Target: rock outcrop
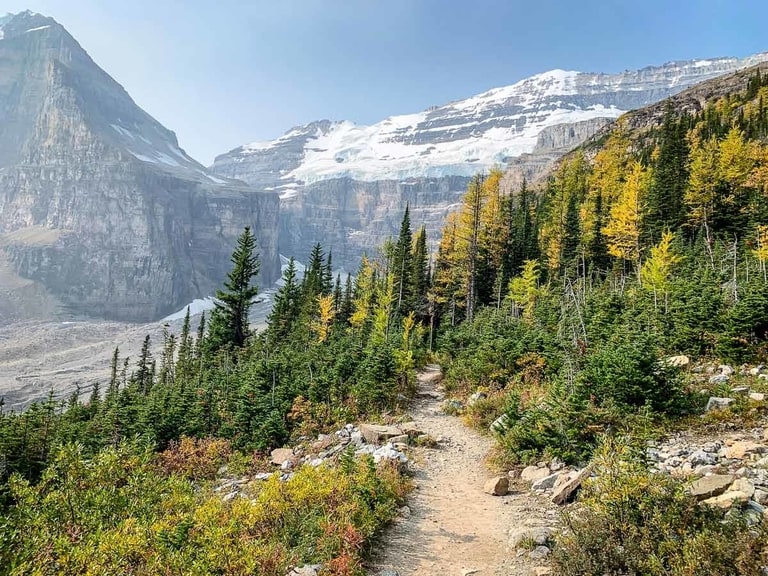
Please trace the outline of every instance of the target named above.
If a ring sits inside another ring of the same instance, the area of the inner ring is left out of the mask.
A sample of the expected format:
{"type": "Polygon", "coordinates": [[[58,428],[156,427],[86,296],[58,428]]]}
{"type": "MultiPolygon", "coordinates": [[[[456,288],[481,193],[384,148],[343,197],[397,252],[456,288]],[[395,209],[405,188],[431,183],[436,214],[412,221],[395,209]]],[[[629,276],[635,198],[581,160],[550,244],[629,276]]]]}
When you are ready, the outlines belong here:
{"type": "Polygon", "coordinates": [[[174,134],[139,108],[119,84],[99,68],[65,29],[52,19],[27,12],[0,19],[0,244],[7,274],[0,273],[0,291],[29,290],[29,281],[58,303],[59,310],[73,315],[137,321],[157,319],[198,297],[211,295],[225,277],[236,238],[247,224],[254,228],[259,244],[263,283],[272,282],[279,274],[277,239],[279,201],[275,193],[254,190],[243,183],[215,176],[181,150],[174,134]]]}

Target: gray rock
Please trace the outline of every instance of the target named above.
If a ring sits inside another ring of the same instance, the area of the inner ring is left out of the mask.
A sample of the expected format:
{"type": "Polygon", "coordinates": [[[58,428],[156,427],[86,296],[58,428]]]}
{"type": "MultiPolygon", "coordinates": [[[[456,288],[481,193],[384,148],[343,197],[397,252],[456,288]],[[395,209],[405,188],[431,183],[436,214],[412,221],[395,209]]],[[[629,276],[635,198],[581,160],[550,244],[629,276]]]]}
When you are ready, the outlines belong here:
{"type": "Polygon", "coordinates": [[[520,479],[524,482],[534,483],[550,475],[550,470],[548,467],[528,466],[522,470],[520,475],[520,479]]]}
{"type": "Polygon", "coordinates": [[[740,396],[749,396],[750,392],[750,387],[748,386],[736,386],[738,387],[733,387],[731,390],[732,394],[740,396]]]}
{"type": "Polygon", "coordinates": [[[733,482],[735,478],[733,475],[718,475],[715,474],[703,477],[693,482],[689,489],[690,494],[700,500],[702,500],[723,494],[733,482]]]}
{"type": "Polygon", "coordinates": [[[586,478],[590,475],[591,471],[590,465],[576,473],[575,473],[571,479],[560,485],[554,490],[551,498],[552,502],[558,505],[564,505],[572,500],[586,478]]]}
{"type": "Polygon", "coordinates": [[[717,374],[712,376],[709,379],[709,383],[712,384],[724,384],[730,381],[730,376],[723,374],[717,374]]]}
{"type": "Polygon", "coordinates": [[[373,444],[380,444],[380,443],[402,435],[402,431],[398,427],[364,423],[359,425],[359,429],[362,435],[367,442],[373,444]]]}
{"type": "Polygon", "coordinates": [[[533,560],[542,560],[548,557],[550,553],[550,549],[548,547],[541,545],[543,546],[538,546],[528,553],[528,556],[533,560]]]}
{"type": "Polygon", "coordinates": [[[553,488],[558,480],[561,476],[561,473],[557,472],[558,473],[551,474],[532,483],[531,488],[533,490],[549,490],[553,488]]]}
{"type": "Polygon", "coordinates": [[[537,546],[546,544],[554,532],[551,527],[524,527],[512,528],[509,533],[509,543],[512,548],[517,548],[522,542],[531,542],[537,546]]]}
{"type": "Polygon", "coordinates": [[[502,414],[491,424],[489,428],[491,432],[499,433],[499,434],[503,433],[506,429],[508,424],[508,417],[506,414],[502,414]]]}
{"type": "Polygon", "coordinates": [[[718,460],[717,456],[711,453],[704,450],[697,450],[688,457],[688,460],[692,466],[696,466],[713,465],[717,464],[718,460]]]}
{"type": "Polygon", "coordinates": [[[734,402],[734,398],[720,397],[710,397],[707,403],[705,410],[707,412],[714,410],[720,410],[725,409],[729,406],[734,402]]]}
{"type": "Polygon", "coordinates": [[[467,404],[469,406],[473,406],[479,401],[487,398],[487,394],[483,392],[475,392],[468,397],[467,404]]]}
{"type": "Polygon", "coordinates": [[[306,564],[302,566],[294,568],[289,572],[287,576],[317,576],[322,569],[322,565],[314,565],[306,564]]]}

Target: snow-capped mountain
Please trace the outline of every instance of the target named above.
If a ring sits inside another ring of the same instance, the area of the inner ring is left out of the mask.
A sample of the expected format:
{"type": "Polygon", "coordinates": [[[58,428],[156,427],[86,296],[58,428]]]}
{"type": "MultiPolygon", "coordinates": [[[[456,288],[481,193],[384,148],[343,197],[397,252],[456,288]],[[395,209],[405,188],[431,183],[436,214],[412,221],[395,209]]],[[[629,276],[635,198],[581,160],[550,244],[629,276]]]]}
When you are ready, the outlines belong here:
{"type": "Polygon", "coordinates": [[[744,58],[722,58],[675,62],[614,74],[553,70],[478,95],[413,114],[393,116],[370,126],[324,120],[294,128],[274,141],[250,143],[217,157],[212,169],[221,176],[241,179],[259,188],[281,193],[281,251],[302,258],[317,240],[341,258],[340,262],[352,267],[362,251],[375,247],[389,234],[395,233],[404,204],[410,201],[412,218],[436,232],[446,212],[458,201],[470,176],[529,154],[524,169],[539,167],[592,135],[609,120],[629,111],[664,99],[695,84],[768,60],[768,52],[744,58]]]}
{"type": "Polygon", "coordinates": [[[393,116],[371,126],[358,125],[348,121],[333,122],[323,121],[292,129],[278,140],[248,144],[216,158],[214,167],[220,174],[260,181],[266,174],[249,174],[250,164],[262,165],[267,158],[278,166],[276,185],[290,188],[293,183],[309,184],[319,180],[346,177],[361,181],[418,177],[471,176],[496,164],[503,164],[510,158],[533,152],[541,132],[549,127],[599,118],[616,118],[625,112],[658,101],[697,83],[768,59],[767,53],[742,59],[726,58],[678,62],[615,74],[599,74],[557,70],[542,73],[509,86],[493,89],[479,95],[414,114],[393,116]]]}

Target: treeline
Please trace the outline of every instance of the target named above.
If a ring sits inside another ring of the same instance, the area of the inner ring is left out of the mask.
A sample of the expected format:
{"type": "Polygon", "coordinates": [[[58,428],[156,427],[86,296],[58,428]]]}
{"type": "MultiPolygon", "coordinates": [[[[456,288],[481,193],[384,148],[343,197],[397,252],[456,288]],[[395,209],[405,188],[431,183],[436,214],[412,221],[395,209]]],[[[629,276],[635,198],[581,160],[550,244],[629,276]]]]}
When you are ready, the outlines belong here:
{"type": "Polygon", "coordinates": [[[316,244],[301,279],[293,259],[287,266],[265,330],[254,334],[249,328],[248,311],[258,291],[252,280],[259,270],[253,235],[246,228],[232,256],[232,268],[209,319],[202,315],[195,331],[188,310],[179,335],[166,331],[157,358],[147,335],[138,358],[131,360],[114,349],[109,381],[95,387],[86,399],[77,392],[61,403],[50,397],[21,413],[0,412],[0,483],[16,472],[36,480],[47,466],[54,446],[77,441],[89,455],[138,436],[163,449],[180,437],[216,437],[230,440],[234,449],[243,451],[264,450],[284,444],[292,434],[314,433],[329,426],[394,408],[411,391],[415,369],[426,350],[428,329],[427,291],[430,279],[425,231],[412,233],[407,209],[400,233],[375,259],[363,259],[355,278],[333,277],[332,257],[316,244]]]}
{"type": "Polygon", "coordinates": [[[633,129],[625,116],[600,143],[568,154],[544,186],[532,191],[526,184],[510,193],[503,190],[500,171],[473,181],[458,212],[448,220],[441,238],[430,297],[441,332],[440,350],[448,363],[448,384],[469,391],[483,389],[490,397],[469,408],[470,418],[485,426],[503,413],[496,427],[515,458],[535,458],[546,452],[572,460],[586,456],[606,430],[621,430],[698,410],[701,399],[690,393],[676,372],[658,361],[666,355],[683,354],[739,363],[764,359],[768,340],[768,124],[768,81],[757,73],[745,91],[710,102],[699,115],[679,113],[668,103],[660,125],[633,129]]]}

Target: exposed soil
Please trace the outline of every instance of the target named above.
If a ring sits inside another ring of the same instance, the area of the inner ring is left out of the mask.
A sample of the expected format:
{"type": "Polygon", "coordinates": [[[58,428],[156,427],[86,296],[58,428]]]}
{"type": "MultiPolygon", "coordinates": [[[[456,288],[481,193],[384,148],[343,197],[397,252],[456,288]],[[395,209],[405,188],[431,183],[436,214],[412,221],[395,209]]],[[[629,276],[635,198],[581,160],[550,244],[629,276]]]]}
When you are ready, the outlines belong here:
{"type": "Polygon", "coordinates": [[[414,420],[420,429],[440,441],[437,449],[418,448],[415,453],[415,488],[408,502],[410,514],[400,518],[383,537],[372,562],[370,574],[388,569],[397,571],[401,576],[432,575],[527,575],[536,573],[536,568],[545,566],[547,562],[535,561],[508,546],[509,529],[524,526],[554,526],[558,515],[558,509],[545,499],[523,490],[513,491],[501,498],[483,493],[483,485],[492,474],[484,464],[485,457],[492,448],[493,440],[468,428],[457,417],[445,415],[441,409],[443,396],[439,368],[433,365],[419,375],[419,391],[411,411],[414,420]]]}

